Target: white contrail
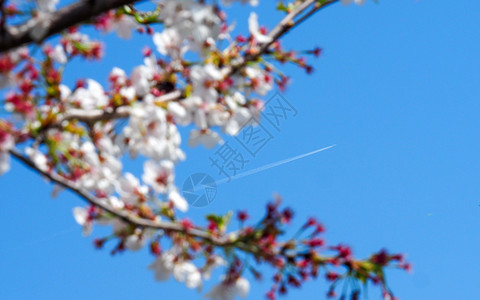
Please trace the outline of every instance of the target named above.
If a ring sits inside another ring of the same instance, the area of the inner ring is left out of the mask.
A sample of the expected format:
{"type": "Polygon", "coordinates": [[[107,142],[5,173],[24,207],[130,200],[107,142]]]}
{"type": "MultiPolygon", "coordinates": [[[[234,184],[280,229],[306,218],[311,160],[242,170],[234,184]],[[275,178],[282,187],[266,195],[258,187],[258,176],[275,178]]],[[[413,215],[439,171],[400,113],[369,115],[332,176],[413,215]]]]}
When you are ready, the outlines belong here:
{"type": "Polygon", "coordinates": [[[243,172],[234,176],[230,177],[230,179],[226,178],[219,180],[215,182],[214,183],[218,185],[221,184],[226,183],[231,181],[258,173],[287,163],[310,156],[323,151],[327,150],[336,146],[336,144],[333,144],[333,145],[319,149],[303,154],[290,158],[285,159],[280,161],[271,163],[260,167],[258,168],[243,172]]]}

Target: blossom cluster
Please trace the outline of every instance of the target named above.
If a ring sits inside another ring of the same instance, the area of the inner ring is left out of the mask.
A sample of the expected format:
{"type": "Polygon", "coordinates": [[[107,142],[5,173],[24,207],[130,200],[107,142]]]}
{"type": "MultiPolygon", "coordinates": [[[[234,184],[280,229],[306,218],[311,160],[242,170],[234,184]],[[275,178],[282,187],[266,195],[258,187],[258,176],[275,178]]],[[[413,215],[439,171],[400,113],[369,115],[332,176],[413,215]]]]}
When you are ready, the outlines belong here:
{"type": "MultiPolygon", "coordinates": [[[[246,125],[259,123],[264,104],[262,100],[273,88],[285,89],[290,79],[279,70],[282,64],[291,63],[311,74],[313,69],[301,54],[320,56],[321,49],[294,51],[284,49],[279,38],[293,26],[294,18],[310,7],[315,10],[336,1],[297,0],[277,7],[287,14],[286,19],[270,32],[259,24],[258,15],[252,12],[248,20],[248,33],[234,35],[234,24],[229,23],[225,9],[235,2],[257,6],[258,0],[222,0],[220,5],[214,1],[176,0],[159,0],[152,9],[142,10],[133,5],[116,8],[64,30],[55,42],[43,42],[41,46],[24,46],[0,54],[0,88],[7,89],[4,106],[6,113],[0,120],[0,175],[10,170],[10,154],[15,156],[56,184],[55,191],[65,188],[72,190],[89,203],[87,207],[73,208],[74,219],[83,227],[83,235],[90,235],[95,224],[112,226],[112,235],[95,240],[95,245],[101,249],[108,242],[116,241],[112,254],[127,250],[136,251],[148,245],[156,260],[150,266],[159,282],[173,277],[190,288],[200,288],[216,267],[224,267],[225,274],[220,281],[206,296],[212,299],[232,299],[236,296],[246,297],[250,285],[244,274],[248,269],[256,279],[262,275],[256,267],[240,257],[239,253],[246,253],[253,260],[266,263],[275,269],[272,289],[265,295],[270,299],[317,276],[322,269],[342,267],[347,271],[340,273],[329,269],[325,276],[332,285],[327,295],[335,296],[337,283],[349,279],[380,284],[386,300],[393,295],[386,285],[383,273],[386,265],[409,269],[402,257],[382,251],[365,260],[354,259],[349,248],[343,245],[327,246],[321,236],[324,227],[311,218],[294,238],[284,241],[279,240],[294,213],[289,209],[280,210],[279,201],[268,204],[266,216],[255,226],[246,226],[247,214],[244,210],[236,215],[242,225],[237,232],[226,233],[232,214],[207,216],[208,225],[201,227],[177,215],[188,211],[188,204],[175,185],[175,165],[186,159],[182,146],[181,126],[193,126],[186,144],[194,147],[200,145],[211,149],[222,142],[222,135],[234,136],[246,125]],[[129,72],[119,67],[111,69],[106,87],[90,77],[78,79],[74,86],[67,86],[62,79],[67,64],[75,59],[99,60],[105,55],[104,44],[84,32],[82,28],[93,25],[101,33],[116,32],[120,38],[129,39],[133,34],[146,35],[155,45],[154,49],[147,47],[142,50],[143,62],[129,72]],[[143,173],[136,175],[123,167],[127,158],[143,160],[143,173]],[[312,228],[312,233],[300,237],[312,228]],[[331,252],[329,257],[320,252],[331,252]]],[[[4,9],[7,29],[11,34],[17,28],[8,22],[28,15],[32,17],[26,22],[32,41],[41,42],[47,37],[59,0],[37,0],[34,8],[7,3],[4,9]]],[[[352,286],[352,299],[360,292],[352,286]]]]}

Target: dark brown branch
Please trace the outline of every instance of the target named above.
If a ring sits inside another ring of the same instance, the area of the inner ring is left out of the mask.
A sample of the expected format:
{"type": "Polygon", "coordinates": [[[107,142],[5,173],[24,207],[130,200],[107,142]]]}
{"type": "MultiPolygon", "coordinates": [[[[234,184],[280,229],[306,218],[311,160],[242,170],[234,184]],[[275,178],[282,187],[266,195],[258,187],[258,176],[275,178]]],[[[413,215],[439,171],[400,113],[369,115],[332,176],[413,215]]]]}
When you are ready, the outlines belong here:
{"type": "Polygon", "coordinates": [[[0,37],[4,35],[6,31],[5,29],[6,24],[7,14],[5,6],[5,0],[0,0],[0,15],[1,13],[0,20],[0,37]]]}
{"type": "MultiPolygon", "coordinates": [[[[82,23],[109,10],[140,1],[138,0],[98,0],[94,1],[90,0],[81,0],[77,2],[60,9],[51,15],[51,21],[44,38],[54,35],[70,27],[82,23]]],[[[24,24],[8,28],[1,37],[0,42],[0,53],[4,52],[22,45],[35,42],[31,36],[31,32],[38,24],[30,21],[24,24]]]]}

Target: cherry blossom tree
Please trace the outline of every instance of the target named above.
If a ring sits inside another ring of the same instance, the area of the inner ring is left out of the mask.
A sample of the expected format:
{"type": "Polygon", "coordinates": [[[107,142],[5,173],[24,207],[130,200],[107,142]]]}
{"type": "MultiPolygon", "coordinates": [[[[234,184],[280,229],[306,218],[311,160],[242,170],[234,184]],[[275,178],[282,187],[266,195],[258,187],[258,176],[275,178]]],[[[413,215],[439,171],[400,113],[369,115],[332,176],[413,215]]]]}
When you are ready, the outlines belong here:
{"type": "Polygon", "coordinates": [[[58,0],[16,1],[2,0],[0,26],[0,86],[4,91],[4,112],[0,116],[0,175],[9,170],[12,157],[53,184],[55,190],[69,190],[85,201],[87,206],[73,208],[73,217],[83,228],[83,235],[90,235],[93,226],[111,226],[111,235],[94,239],[95,247],[111,249],[112,254],[148,247],[153,257],[150,268],[156,280],[163,281],[172,276],[190,288],[198,288],[211,277],[212,270],[222,268],[224,272],[217,285],[204,295],[211,299],[231,299],[248,296],[250,284],[246,277],[261,279],[262,270],[242,258],[246,257],[274,271],[271,289],[265,292],[268,299],[273,299],[312,278],[324,277],[329,286],[328,297],[359,299],[361,283],[379,286],[384,299],[395,299],[385,280],[385,269],[389,267],[408,270],[410,266],[401,255],[382,250],[365,259],[356,259],[346,245],[327,245],[322,237],[324,226],[312,216],[292,237],[285,234],[294,212],[289,208],[282,208],[279,195],[266,205],[265,217],[251,224],[247,210],[207,216],[205,221],[193,221],[178,215],[188,211],[188,204],[175,185],[175,165],[185,160],[179,126],[195,125],[186,144],[211,148],[222,142],[222,135],[236,135],[243,126],[257,122],[264,105],[263,99],[274,87],[284,90],[290,80],[281,70],[282,64],[291,63],[311,74],[312,68],[303,56],[320,56],[319,48],[305,51],[284,49],[280,39],[308,18],[336,2],[362,4],[364,0],[293,0],[272,2],[272,11],[276,10],[281,19],[271,31],[259,25],[259,15],[252,13],[243,34],[232,36],[234,25],[227,16],[230,5],[235,2],[256,6],[259,0],[159,0],[150,2],[126,0],[81,0],[65,5],[58,0]],[[100,60],[104,55],[103,44],[84,32],[91,27],[102,33],[116,32],[119,38],[128,39],[135,33],[150,36],[156,48],[143,50],[143,63],[128,73],[117,66],[111,71],[107,88],[92,79],[79,79],[74,87],[65,85],[62,80],[65,67],[73,60],[100,60]],[[123,168],[126,159],[144,161],[142,174],[134,174],[123,168]],[[229,223],[235,217],[241,225],[232,230],[229,223]]]}

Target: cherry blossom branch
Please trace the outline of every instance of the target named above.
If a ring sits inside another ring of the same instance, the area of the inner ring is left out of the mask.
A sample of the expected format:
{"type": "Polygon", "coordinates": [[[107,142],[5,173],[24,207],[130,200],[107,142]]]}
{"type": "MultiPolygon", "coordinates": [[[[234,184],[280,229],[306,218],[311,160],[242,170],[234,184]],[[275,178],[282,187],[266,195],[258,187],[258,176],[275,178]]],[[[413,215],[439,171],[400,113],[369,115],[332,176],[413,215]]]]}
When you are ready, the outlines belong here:
{"type": "MultiPolygon", "coordinates": [[[[129,4],[135,3],[140,0],[81,0],[58,10],[49,17],[50,21],[45,33],[44,38],[49,37],[70,27],[88,20],[93,17],[113,9],[129,4]]],[[[0,37],[0,53],[4,52],[22,45],[35,42],[32,36],[32,32],[35,27],[40,25],[33,19],[21,25],[7,27],[6,29],[0,37]]]]}
{"type": "MultiPolygon", "coordinates": [[[[242,68],[246,66],[248,62],[254,61],[263,54],[267,52],[269,47],[292,29],[304,21],[309,17],[320,10],[338,1],[339,0],[328,0],[321,3],[317,0],[307,0],[302,3],[279,22],[269,34],[271,41],[262,45],[257,53],[244,57],[233,66],[225,68],[224,73],[226,77],[231,75],[238,71],[242,68]],[[294,22],[294,19],[306,11],[306,10],[313,5],[314,6],[310,11],[301,17],[298,21],[294,22]]],[[[91,122],[108,120],[128,117],[129,113],[129,109],[126,107],[118,107],[117,109],[112,111],[104,110],[95,110],[91,111],[79,110],[72,110],[66,114],[63,118],[59,119],[53,126],[60,124],[64,121],[73,120],[75,119],[84,122],[91,122]]],[[[181,91],[177,90],[156,98],[156,101],[165,102],[181,99],[182,95],[181,91]]],[[[0,50],[1,48],[1,41],[0,43],[0,50]]]]}
{"type": "MultiPolygon", "coordinates": [[[[99,59],[102,51],[99,42],[93,41],[86,35],[69,30],[55,47],[48,45],[42,48],[46,58],[36,68],[37,61],[29,60],[28,49],[24,47],[5,53],[0,76],[16,79],[17,90],[7,95],[6,103],[11,111],[24,117],[23,127],[18,129],[7,121],[0,120],[0,174],[10,167],[10,156],[60,188],[68,190],[86,202],[88,207],[74,207],[73,212],[75,219],[83,228],[84,234],[90,234],[93,224],[113,226],[113,233],[94,240],[95,247],[101,248],[107,243],[117,242],[112,254],[126,250],[136,251],[150,242],[150,252],[158,257],[150,267],[158,280],[163,280],[165,273],[184,274],[178,281],[185,281],[189,288],[198,287],[203,277],[207,279],[210,268],[225,256],[230,264],[222,283],[209,294],[215,299],[215,290],[235,287],[244,271],[250,270],[257,280],[261,275],[256,269],[257,264],[265,263],[277,270],[272,288],[266,298],[275,299],[275,293],[285,294],[287,285],[295,287],[323,272],[331,285],[328,295],[333,298],[338,282],[352,283],[352,299],[357,299],[360,292],[358,284],[370,282],[381,285],[386,300],[393,297],[385,282],[384,269],[390,267],[409,268],[401,255],[392,255],[383,250],[363,260],[354,258],[350,248],[343,245],[327,245],[322,236],[325,228],[313,218],[309,218],[293,236],[287,236],[287,225],[291,224],[294,212],[289,208],[280,208],[280,197],[266,205],[266,215],[256,223],[244,223],[249,217],[246,211],[237,212],[239,226],[237,231],[227,230],[233,212],[223,215],[207,214],[208,225],[195,225],[186,218],[176,216],[178,211],[186,212],[188,205],[175,186],[174,165],[185,156],[180,148],[181,138],[176,124],[195,124],[199,130],[193,130],[188,145],[203,144],[211,149],[221,138],[209,128],[217,125],[227,134],[233,134],[246,117],[260,114],[262,101],[251,97],[251,91],[263,97],[277,84],[281,90],[289,79],[267,60],[271,57],[281,63],[288,62],[296,64],[310,73],[312,69],[295,51],[285,51],[278,40],[315,13],[339,0],[293,0],[292,6],[280,7],[288,13],[269,33],[259,26],[256,14],[252,13],[249,19],[250,38],[240,35],[223,51],[211,51],[210,39],[198,41],[197,49],[205,49],[208,54],[201,61],[189,62],[176,55],[176,49],[169,39],[191,39],[189,35],[180,34],[181,27],[171,29],[174,37],[168,37],[168,25],[163,33],[156,33],[148,24],[159,22],[160,14],[153,14],[147,19],[141,19],[133,7],[114,11],[114,7],[136,2],[131,0],[78,0],[74,3],[50,15],[51,8],[33,11],[33,19],[24,24],[7,28],[0,36],[0,52],[23,43],[38,42],[73,25],[93,23],[98,30],[108,32],[116,30],[120,38],[128,35],[122,29],[127,26],[129,37],[133,29],[151,34],[159,52],[167,56],[167,60],[157,59],[150,48],[143,49],[144,65],[134,69],[130,78],[119,67],[111,71],[109,78],[111,89],[107,91],[93,79],[79,80],[73,90],[61,85],[64,65],[75,56],[99,59]],[[133,159],[139,155],[151,160],[145,162],[142,182],[134,174],[123,173],[122,158],[127,149],[133,159]],[[120,135],[114,123],[103,121],[130,118],[120,135]],[[45,99],[37,100],[36,87],[47,86],[45,99]],[[194,263],[205,257],[205,265],[199,269],[194,263]],[[171,249],[163,251],[164,239],[168,239],[171,249]],[[47,34],[32,35],[35,29],[46,30],[47,34]],[[106,14],[92,20],[88,19],[108,10],[106,14]],[[341,265],[341,274],[332,271],[341,265]]],[[[213,38],[224,39],[214,33],[228,25],[217,8],[205,9],[208,19],[194,23],[203,27],[213,38]]],[[[183,2],[168,14],[174,16],[195,13],[209,1],[183,2]]],[[[301,52],[318,56],[318,49],[301,52]]],[[[0,0],[0,9],[5,2],[0,0]]]]}
{"type": "Polygon", "coordinates": [[[224,74],[229,75],[233,74],[238,71],[242,68],[247,65],[247,62],[254,61],[258,58],[263,54],[267,52],[270,46],[291,30],[316,12],[338,1],[339,0],[326,0],[322,1],[316,0],[306,0],[299,5],[279,22],[270,32],[268,35],[272,41],[262,44],[258,52],[247,56],[242,59],[237,63],[230,68],[227,68],[224,74]],[[294,22],[294,19],[306,11],[306,10],[313,5],[315,7],[304,16],[296,22],[294,22]]]}
{"type": "MultiPolygon", "coordinates": [[[[52,182],[74,193],[92,205],[97,207],[134,226],[144,228],[148,228],[173,232],[183,233],[193,237],[198,238],[213,245],[223,247],[233,246],[248,253],[265,257],[263,253],[254,247],[253,248],[246,244],[242,243],[237,243],[238,241],[235,237],[236,233],[234,232],[218,237],[214,236],[209,232],[196,228],[187,228],[183,225],[179,223],[160,221],[154,221],[138,217],[123,210],[119,210],[112,207],[100,199],[94,196],[71,181],[66,179],[54,172],[47,171],[43,170],[36,166],[32,160],[24,156],[21,152],[16,149],[11,149],[9,152],[12,156],[32,170],[48,179],[52,182]]],[[[299,254],[287,256],[292,259],[296,256],[301,257],[305,254],[299,254]]]]}
{"type": "MultiPolygon", "coordinates": [[[[324,247],[335,254],[326,257],[319,252],[324,243],[323,239],[316,236],[324,231],[323,227],[313,219],[309,219],[302,227],[300,233],[304,231],[309,227],[316,227],[307,239],[299,240],[291,239],[286,242],[278,242],[277,237],[283,233],[279,228],[280,224],[289,223],[293,213],[287,208],[282,211],[278,210],[279,201],[267,205],[267,216],[258,224],[259,228],[247,227],[237,232],[223,234],[217,230],[222,222],[217,219],[214,227],[207,230],[195,227],[189,222],[175,222],[154,221],[135,216],[126,211],[114,208],[72,182],[53,172],[43,170],[35,165],[34,161],[26,157],[16,149],[12,149],[8,152],[19,161],[31,169],[60,186],[73,192],[92,205],[137,228],[150,228],[164,231],[173,239],[172,232],[184,235],[185,240],[192,248],[195,243],[192,238],[202,239],[206,246],[210,245],[233,250],[237,250],[250,254],[259,262],[265,262],[278,270],[274,278],[274,285],[267,295],[271,295],[270,299],[274,299],[274,292],[284,293],[287,282],[290,286],[298,287],[310,277],[316,278],[320,267],[325,270],[327,279],[330,283],[328,297],[334,297],[336,284],[339,280],[350,278],[366,283],[368,281],[381,285],[384,299],[392,299],[393,295],[386,284],[384,271],[385,267],[394,267],[409,270],[411,266],[403,260],[403,256],[399,254],[389,254],[384,249],[364,260],[354,258],[349,247],[343,245],[324,247]],[[328,268],[342,266],[347,270],[342,275],[333,271],[328,268]],[[281,282],[280,288],[276,285],[281,282]]],[[[234,255],[234,263],[230,266],[226,276],[228,282],[228,276],[234,276],[234,283],[239,275],[232,271],[232,267],[239,265],[238,256],[234,255]]],[[[160,254],[157,240],[153,250],[156,255],[160,254]]],[[[113,251],[125,249],[122,241],[113,251]]],[[[353,295],[358,295],[359,291],[356,286],[353,291],[353,295]]],[[[97,240],[100,248],[106,240],[97,240]]],[[[250,270],[256,274],[260,274],[251,267],[250,270]]]]}
{"type": "Polygon", "coordinates": [[[176,223],[160,221],[153,221],[137,217],[125,211],[123,211],[113,208],[98,198],[92,195],[86,190],[81,188],[71,181],[64,178],[56,173],[43,170],[36,166],[33,161],[22,154],[16,149],[11,149],[9,152],[13,157],[34,171],[60,186],[71,191],[89,203],[109,213],[130,224],[140,227],[164,230],[184,233],[188,233],[190,235],[207,241],[218,246],[224,246],[230,244],[230,240],[226,239],[217,238],[204,231],[194,228],[187,229],[180,224],[176,223]]]}
{"type": "Polygon", "coordinates": [[[109,120],[129,117],[129,106],[123,106],[113,110],[103,110],[99,109],[95,110],[73,109],[69,109],[62,118],[59,119],[54,125],[58,125],[65,121],[76,120],[89,123],[89,122],[93,122],[109,120]]]}
{"type": "MultiPolygon", "coordinates": [[[[89,123],[89,122],[93,122],[124,118],[128,117],[130,114],[130,108],[127,106],[120,106],[113,110],[104,110],[100,109],[94,110],[70,109],[66,112],[64,116],[55,122],[53,126],[61,124],[63,121],[76,120],[89,123]]],[[[155,99],[156,102],[166,102],[179,99],[182,95],[181,91],[177,90],[161,96],[155,99]]]]}
{"type": "MultiPolygon", "coordinates": [[[[92,195],[87,191],[79,187],[71,181],[64,178],[56,173],[43,170],[36,166],[34,162],[20,153],[17,149],[11,149],[9,152],[12,156],[32,170],[38,173],[48,179],[52,182],[74,193],[92,205],[99,208],[128,223],[137,227],[168,231],[186,234],[192,237],[198,238],[213,245],[221,247],[234,247],[245,252],[268,259],[272,254],[267,255],[255,247],[251,247],[247,244],[240,242],[235,237],[237,232],[232,232],[221,237],[217,237],[206,231],[196,228],[187,228],[180,223],[160,221],[154,221],[138,217],[125,211],[116,209],[112,207],[100,199],[92,195]]],[[[282,254],[290,259],[306,256],[304,253],[296,253],[294,254],[282,254]]]]}
{"type": "MultiPolygon", "coordinates": [[[[198,238],[207,242],[213,245],[223,247],[234,246],[239,249],[249,253],[263,257],[268,257],[272,255],[282,255],[290,259],[302,257],[310,253],[294,253],[288,254],[281,251],[276,251],[267,255],[258,250],[257,247],[248,247],[249,245],[242,243],[236,238],[237,232],[232,232],[221,237],[213,236],[210,232],[195,228],[187,228],[180,223],[160,221],[154,221],[138,217],[123,210],[115,209],[99,198],[92,195],[86,190],[78,186],[73,182],[66,179],[54,172],[43,170],[35,165],[33,161],[25,156],[17,149],[12,149],[8,151],[12,156],[32,170],[48,179],[52,182],[74,193],[92,205],[97,207],[128,223],[137,227],[148,228],[186,234],[190,236],[198,238]]],[[[289,244],[287,243],[280,243],[277,247],[281,249],[289,244]]],[[[322,260],[328,260],[328,257],[322,257],[322,260]]]]}

